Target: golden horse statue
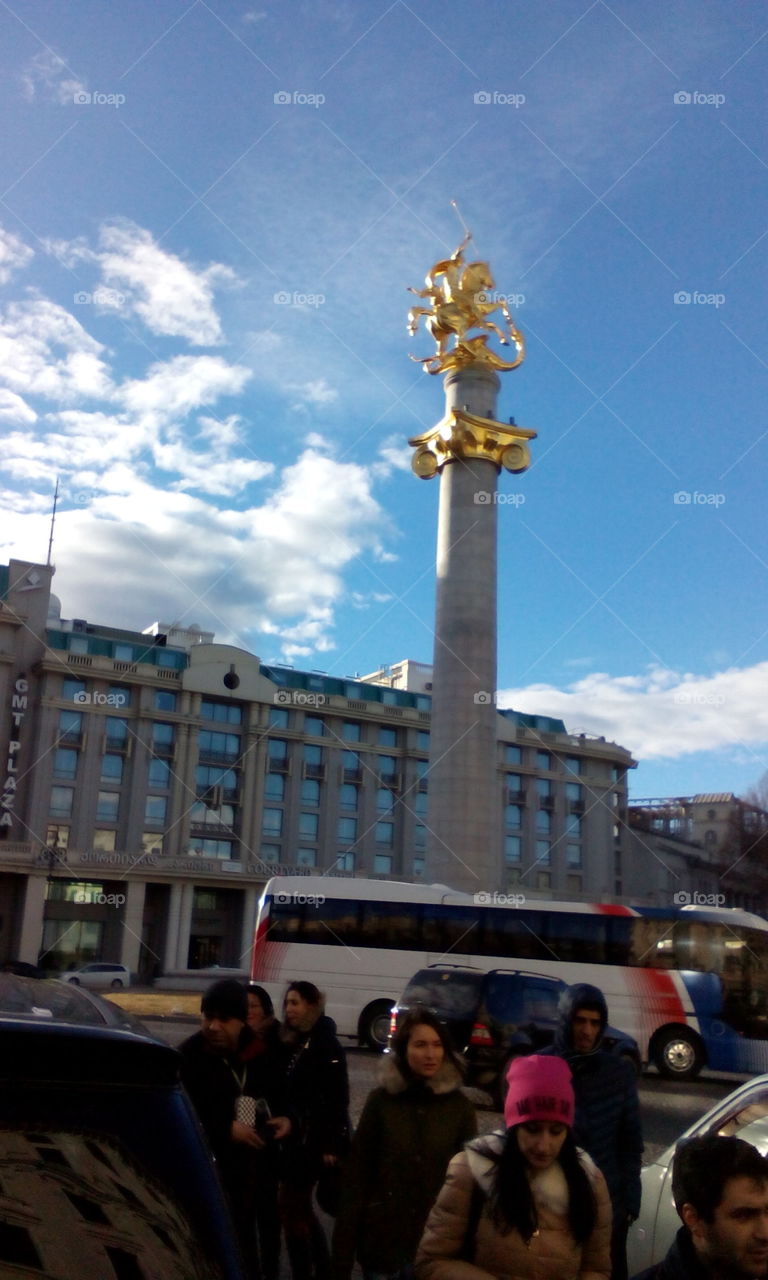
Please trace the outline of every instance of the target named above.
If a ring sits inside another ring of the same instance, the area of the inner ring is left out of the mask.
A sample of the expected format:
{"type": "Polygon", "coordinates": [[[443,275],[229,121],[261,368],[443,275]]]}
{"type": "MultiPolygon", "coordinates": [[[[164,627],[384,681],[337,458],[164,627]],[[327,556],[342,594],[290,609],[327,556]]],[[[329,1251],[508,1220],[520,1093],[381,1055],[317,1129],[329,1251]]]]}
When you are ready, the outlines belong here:
{"type": "Polygon", "coordinates": [[[489,365],[496,370],[515,369],[525,358],[524,338],[516,327],[504,298],[494,298],[495,283],[488,263],[480,261],[465,263],[464,251],[471,238],[469,231],[451,257],[435,263],[425,278],[426,288],[421,290],[409,287],[408,291],[423,299],[431,299],[432,306],[413,306],[409,312],[408,331],[412,336],[417,332],[420,317],[426,317],[426,327],[437,343],[437,351],[431,356],[421,358],[411,355],[411,359],[422,364],[427,372],[434,374],[476,363],[489,365]],[[506,361],[487,346],[489,333],[495,333],[503,345],[515,345],[517,356],[513,361],[506,361]],[[505,322],[504,330],[488,317],[495,312],[500,312],[505,322]],[[469,339],[466,335],[474,328],[487,331],[469,339]],[[456,337],[456,345],[450,349],[448,344],[451,337],[456,337]]]}

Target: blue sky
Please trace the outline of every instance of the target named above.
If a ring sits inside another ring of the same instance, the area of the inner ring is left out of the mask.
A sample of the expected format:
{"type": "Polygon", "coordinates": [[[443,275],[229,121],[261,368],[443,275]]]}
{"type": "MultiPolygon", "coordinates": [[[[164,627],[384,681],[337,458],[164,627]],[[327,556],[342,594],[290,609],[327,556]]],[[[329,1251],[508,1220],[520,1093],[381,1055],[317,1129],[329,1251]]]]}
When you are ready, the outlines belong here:
{"type": "Polygon", "coordinates": [[[61,475],[55,586],[66,615],[140,628],[154,620],[196,622],[264,657],[345,675],[404,657],[431,661],[437,485],[412,476],[407,441],[442,416],[442,386],[407,358],[431,353],[428,338],[406,336],[407,290],[461,238],[453,199],[474,233],[473,255],[490,260],[499,291],[519,296],[514,315],[528,342],[527,362],[503,379],[499,414],[538,431],[530,472],[499,482],[510,499],[500,510],[499,701],[623,743],[641,762],[630,783],[635,797],[746,789],[768,769],[768,533],[765,519],[768,231],[766,113],[768,14],[765,4],[711,0],[541,2],[256,4],[219,0],[45,3],[1,6],[3,131],[0,203],[0,329],[3,556],[45,559],[52,488],[61,475]]]}

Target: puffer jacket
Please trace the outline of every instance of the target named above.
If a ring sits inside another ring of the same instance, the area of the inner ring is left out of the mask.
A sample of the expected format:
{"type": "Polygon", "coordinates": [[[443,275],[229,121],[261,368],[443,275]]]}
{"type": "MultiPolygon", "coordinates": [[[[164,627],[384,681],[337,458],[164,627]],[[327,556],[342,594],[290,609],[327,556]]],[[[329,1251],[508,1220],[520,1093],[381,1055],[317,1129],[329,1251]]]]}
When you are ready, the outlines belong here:
{"type": "Polygon", "coordinates": [[[348,1280],[356,1256],[366,1271],[392,1274],[413,1261],[426,1219],[444,1180],[448,1162],[477,1132],[475,1109],[460,1090],[461,1078],[455,1067],[446,1061],[430,1082],[409,1082],[404,1078],[392,1057],[383,1067],[382,1085],[368,1095],[346,1164],[340,1205],[333,1237],[333,1268],[338,1280],[348,1280]]]}
{"type": "Polygon", "coordinates": [[[590,1237],[580,1246],[572,1236],[567,1217],[568,1194],[565,1176],[558,1162],[530,1178],[539,1227],[528,1244],[515,1228],[502,1235],[489,1214],[489,1202],[496,1166],[489,1153],[500,1155],[506,1136],[502,1130],[473,1142],[450,1162],[446,1182],[429,1217],[416,1257],[416,1280],[487,1280],[491,1277],[503,1277],[507,1280],[610,1280],[611,1204],[604,1178],[588,1155],[580,1150],[580,1158],[594,1190],[597,1209],[596,1224],[590,1237]],[[474,1240],[467,1240],[475,1184],[483,1194],[474,1240]]]}
{"type": "Polygon", "coordinates": [[[643,1145],[636,1075],[631,1064],[602,1048],[602,1035],[609,1019],[605,998],[599,988],[588,984],[574,984],[562,993],[558,1007],[558,1025],[552,1046],[541,1053],[563,1057],[572,1070],[575,1099],[575,1117],[573,1133],[576,1143],[590,1154],[605,1177],[610,1194],[615,1218],[621,1221],[639,1216],[641,1196],[641,1168],[643,1145]],[[585,1006],[599,1008],[601,1020],[601,1036],[593,1050],[586,1055],[574,1051],[572,1037],[572,1020],[576,1010],[585,1006]]]}

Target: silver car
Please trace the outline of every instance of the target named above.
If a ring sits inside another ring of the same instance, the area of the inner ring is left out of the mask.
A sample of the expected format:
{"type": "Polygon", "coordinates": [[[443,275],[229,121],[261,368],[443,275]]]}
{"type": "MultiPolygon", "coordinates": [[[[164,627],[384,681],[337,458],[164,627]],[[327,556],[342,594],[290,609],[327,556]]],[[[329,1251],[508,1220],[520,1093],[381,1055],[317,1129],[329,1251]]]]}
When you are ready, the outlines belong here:
{"type": "MultiPolygon", "coordinates": [[[[671,1166],[677,1142],[664,1151],[655,1162],[642,1170],[642,1203],[639,1217],[630,1229],[628,1240],[628,1274],[632,1276],[662,1259],[670,1246],[681,1224],[673,1203],[671,1188],[671,1166]]],[[[768,1074],[763,1074],[741,1086],[713,1107],[678,1139],[713,1135],[737,1136],[753,1144],[763,1154],[768,1154],[768,1074]]]]}
{"type": "Polygon", "coordinates": [[[60,980],[75,985],[80,985],[95,989],[117,989],[129,987],[131,979],[130,969],[121,964],[102,962],[91,962],[77,969],[65,972],[59,975],[60,980]]]}

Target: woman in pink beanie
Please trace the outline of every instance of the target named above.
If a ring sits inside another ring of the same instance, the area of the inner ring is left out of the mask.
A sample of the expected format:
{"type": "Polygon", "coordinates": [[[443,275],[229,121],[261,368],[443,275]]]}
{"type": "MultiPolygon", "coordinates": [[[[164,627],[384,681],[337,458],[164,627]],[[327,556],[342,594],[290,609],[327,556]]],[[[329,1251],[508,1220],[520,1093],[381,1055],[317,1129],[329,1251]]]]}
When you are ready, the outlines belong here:
{"type": "Polygon", "coordinates": [[[588,1155],[575,1146],[572,1135],[574,1100],[570,1069],[563,1059],[544,1055],[514,1059],[509,1068],[504,1115],[507,1128],[470,1142],[449,1164],[446,1181],[428,1220],[416,1259],[416,1280],[560,1280],[610,1280],[611,1207],[605,1180],[588,1155]]]}

